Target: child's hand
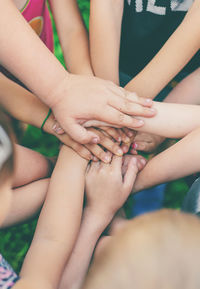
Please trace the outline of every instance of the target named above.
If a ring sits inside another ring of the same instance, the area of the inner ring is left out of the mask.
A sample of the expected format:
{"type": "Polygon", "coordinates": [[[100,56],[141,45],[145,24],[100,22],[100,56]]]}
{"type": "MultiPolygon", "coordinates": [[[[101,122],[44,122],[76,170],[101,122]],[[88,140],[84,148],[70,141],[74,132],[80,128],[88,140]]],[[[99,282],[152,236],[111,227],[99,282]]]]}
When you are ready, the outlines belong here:
{"type": "Polygon", "coordinates": [[[133,157],[129,159],[128,166],[123,177],[122,166],[123,158],[121,157],[114,156],[112,160],[111,164],[105,164],[101,162],[96,163],[92,163],[88,168],[86,176],[86,186],[87,204],[87,208],[93,211],[95,215],[101,216],[102,218],[105,217],[111,220],[116,211],[122,206],[128,197],[134,184],[135,179],[138,171],[137,160],[133,157]]]}
{"type": "Polygon", "coordinates": [[[153,117],[156,113],[155,109],[151,108],[152,102],[150,99],[140,98],[136,94],[127,92],[123,89],[118,87],[111,82],[103,80],[90,76],[84,76],[68,74],[68,75],[51,93],[48,98],[48,106],[50,106],[56,118],[59,122],[64,130],[76,141],[83,144],[88,143],[98,143],[98,136],[86,130],[82,125],[88,120],[98,120],[115,125],[119,125],[121,127],[128,127],[133,128],[140,127],[145,123],[141,120],[134,118],[136,116],[153,117]]]}
{"type": "Polygon", "coordinates": [[[160,136],[146,133],[138,132],[134,140],[132,147],[131,153],[135,154],[136,151],[139,150],[137,151],[150,152],[148,153],[154,152],[157,148],[165,139],[165,138],[160,136]]]}
{"type": "Polygon", "coordinates": [[[99,136],[100,140],[99,144],[90,144],[82,145],[73,140],[70,136],[65,133],[62,133],[62,129],[61,129],[59,124],[55,123],[52,128],[55,132],[57,137],[60,141],[66,145],[71,148],[81,156],[87,160],[91,160],[96,161],[100,160],[108,164],[111,160],[111,154],[103,150],[105,149],[113,154],[120,156],[124,155],[123,154],[123,150],[120,147],[119,143],[115,142],[112,138],[106,135],[100,130],[95,129],[93,128],[89,128],[88,130],[95,133],[99,136]]]}
{"type": "MultiPolygon", "coordinates": [[[[139,155],[135,155],[134,157],[135,159],[137,163],[138,172],[139,171],[140,171],[144,168],[147,163],[147,161],[143,156],[139,155]]],[[[124,176],[128,168],[130,160],[133,158],[133,156],[129,154],[128,154],[123,157],[122,173],[124,176]]]]}

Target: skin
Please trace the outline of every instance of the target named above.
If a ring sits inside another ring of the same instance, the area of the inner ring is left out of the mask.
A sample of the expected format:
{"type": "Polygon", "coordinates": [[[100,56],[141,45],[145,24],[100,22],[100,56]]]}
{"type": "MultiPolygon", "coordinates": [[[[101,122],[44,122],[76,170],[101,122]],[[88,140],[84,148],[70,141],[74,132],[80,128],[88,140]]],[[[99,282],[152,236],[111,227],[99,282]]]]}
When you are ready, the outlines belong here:
{"type": "MultiPolygon", "coordinates": [[[[140,115],[153,116],[156,112],[142,106],[149,106],[150,104],[131,93],[127,93],[116,86],[112,83],[98,79],[93,76],[81,76],[68,73],[51,52],[47,48],[37,36],[22,16],[12,1],[0,1],[0,8],[1,14],[0,21],[0,25],[6,28],[0,32],[0,42],[4,44],[0,47],[0,60],[3,65],[16,76],[36,95],[49,107],[51,108],[57,120],[65,131],[75,140],[80,143],[99,143],[99,137],[92,132],[86,130],[82,125],[86,120],[96,119],[121,126],[125,126],[133,128],[144,124],[132,118],[126,114],[137,115],[140,108],[140,115]],[[37,51],[38,58],[33,57],[37,51]],[[8,24],[8,14],[10,19],[8,24]]],[[[73,3],[68,1],[65,3],[73,3]]],[[[51,5],[54,5],[54,0],[51,5]]]]}
{"type": "Polygon", "coordinates": [[[199,246],[200,235],[199,230],[200,223],[197,217],[171,210],[163,210],[161,211],[144,215],[136,218],[128,222],[125,227],[109,240],[98,256],[96,256],[90,270],[83,287],[85,289],[115,288],[119,289],[124,288],[128,289],[133,288],[133,284],[139,289],[149,288],[154,289],[162,288],[183,289],[189,288],[194,289],[198,288],[200,280],[199,278],[198,265],[200,253],[199,246]],[[157,274],[159,268],[160,274],[157,274]],[[144,271],[146,272],[144,279],[144,271]]]}
{"type": "Polygon", "coordinates": [[[81,226],[77,240],[69,261],[65,269],[60,285],[59,289],[70,288],[77,289],[81,287],[85,276],[96,244],[100,236],[111,221],[116,212],[125,202],[129,194],[136,177],[138,170],[136,158],[130,158],[127,163],[127,167],[123,175],[122,168],[122,158],[114,156],[110,165],[102,163],[93,163],[88,167],[86,177],[86,189],[87,203],[83,215],[81,226]]]}
{"type": "MultiPolygon", "coordinates": [[[[146,67],[124,87],[129,91],[136,92],[139,96],[154,98],[187,63],[198,50],[200,46],[199,29],[199,12],[200,8],[199,1],[194,1],[194,3],[181,24],[172,35],[158,53],[146,67]],[[152,74],[157,76],[152,78],[152,74]]],[[[121,26],[123,11],[123,0],[91,0],[90,23],[90,46],[92,63],[95,75],[107,79],[111,80],[119,85],[119,55],[121,31],[121,26]],[[103,24],[101,19],[104,19],[103,24]]],[[[134,140],[134,145],[133,154],[138,150],[148,152],[152,152],[164,141],[163,137],[147,133],[138,133],[134,140]]],[[[180,103],[184,103],[184,99],[178,98],[172,93],[169,102],[177,102],[181,99],[180,103]]]]}
{"type": "MultiPolygon", "coordinates": [[[[100,141],[99,145],[95,144],[82,145],[76,142],[67,134],[63,131],[58,123],[54,117],[52,113],[47,120],[43,128],[45,132],[55,135],[61,142],[70,147],[75,151],[81,156],[88,160],[93,160],[97,161],[99,159],[105,162],[110,162],[110,155],[105,152],[102,148],[103,147],[114,154],[121,156],[123,153],[122,148],[120,148],[120,144],[122,141],[122,147],[126,143],[130,143],[131,141],[129,137],[119,129],[116,129],[108,127],[102,127],[101,129],[89,128],[89,131],[96,133],[99,137],[100,141]]],[[[0,104],[5,108],[7,112],[15,118],[25,123],[27,123],[40,128],[48,112],[49,108],[30,92],[26,90],[17,84],[7,78],[2,74],[0,74],[0,104]],[[34,110],[34,114],[32,113],[34,110]]],[[[41,163],[40,168],[43,167],[41,163]]]]}
{"type": "Polygon", "coordinates": [[[30,288],[29,284],[34,288],[46,288],[44,289],[56,288],[60,279],[62,271],[66,262],[70,255],[78,232],[81,220],[83,202],[84,182],[84,174],[87,164],[85,160],[80,157],[67,147],[63,146],[60,153],[58,160],[49,185],[46,199],[39,218],[38,223],[32,244],[24,261],[20,275],[21,278],[13,288],[30,288]],[[73,225],[71,221],[73,217],[73,225]],[[77,177],[80,181],[77,182],[77,177]],[[48,260],[46,257],[48,254],[48,260]]]}

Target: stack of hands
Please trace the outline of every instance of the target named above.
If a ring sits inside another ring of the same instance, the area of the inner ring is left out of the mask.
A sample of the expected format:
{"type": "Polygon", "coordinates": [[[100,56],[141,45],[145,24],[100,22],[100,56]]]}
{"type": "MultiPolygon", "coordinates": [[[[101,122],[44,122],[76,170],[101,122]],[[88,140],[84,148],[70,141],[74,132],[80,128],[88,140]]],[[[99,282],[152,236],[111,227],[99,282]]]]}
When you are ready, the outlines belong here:
{"type": "Polygon", "coordinates": [[[134,93],[129,92],[117,86],[112,82],[103,80],[90,76],[77,76],[70,74],[67,78],[62,81],[50,95],[50,99],[55,100],[49,104],[56,119],[53,124],[53,128],[54,132],[63,143],[70,147],[85,159],[96,161],[100,160],[108,164],[111,160],[110,152],[115,155],[121,156],[129,151],[134,154],[139,150],[148,152],[153,151],[162,140],[160,137],[147,135],[143,133],[137,133],[133,130],[144,126],[144,121],[140,117],[150,118],[156,115],[156,110],[152,107],[153,103],[151,99],[139,97],[134,93]],[[95,109],[91,106],[96,103],[95,109]],[[77,105],[76,98],[79,103],[79,107],[77,105]],[[80,94],[81,90],[85,94],[80,94]],[[70,85],[65,84],[70,82],[70,85]],[[77,92],[79,97],[77,99],[77,92]],[[70,95],[70,97],[65,96],[70,95]]]}

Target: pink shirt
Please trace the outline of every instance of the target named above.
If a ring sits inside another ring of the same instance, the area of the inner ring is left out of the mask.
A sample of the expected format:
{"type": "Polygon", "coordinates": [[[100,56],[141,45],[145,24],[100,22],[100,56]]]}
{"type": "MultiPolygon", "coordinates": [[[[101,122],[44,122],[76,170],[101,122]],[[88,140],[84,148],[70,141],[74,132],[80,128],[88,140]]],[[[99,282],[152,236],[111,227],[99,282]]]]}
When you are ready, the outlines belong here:
{"type": "Polygon", "coordinates": [[[21,12],[24,17],[48,48],[53,52],[54,45],[53,44],[53,33],[51,21],[50,16],[47,5],[45,0],[28,0],[25,5],[21,12]]]}

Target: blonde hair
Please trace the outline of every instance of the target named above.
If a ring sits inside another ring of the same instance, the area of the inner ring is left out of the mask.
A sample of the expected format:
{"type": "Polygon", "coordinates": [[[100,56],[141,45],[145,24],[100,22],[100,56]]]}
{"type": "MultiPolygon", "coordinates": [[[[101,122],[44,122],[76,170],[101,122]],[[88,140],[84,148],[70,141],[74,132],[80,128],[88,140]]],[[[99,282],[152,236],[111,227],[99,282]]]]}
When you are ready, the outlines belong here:
{"type": "Polygon", "coordinates": [[[200,220],[195,216],[171,210],[162,210],[162,211],[141,216],[129,222],[127,226],[115,236],[94,261],[85,282],[84,289],[156,289],[200,289],[200,275],[199,271],[200,265],[200,220]]]}

